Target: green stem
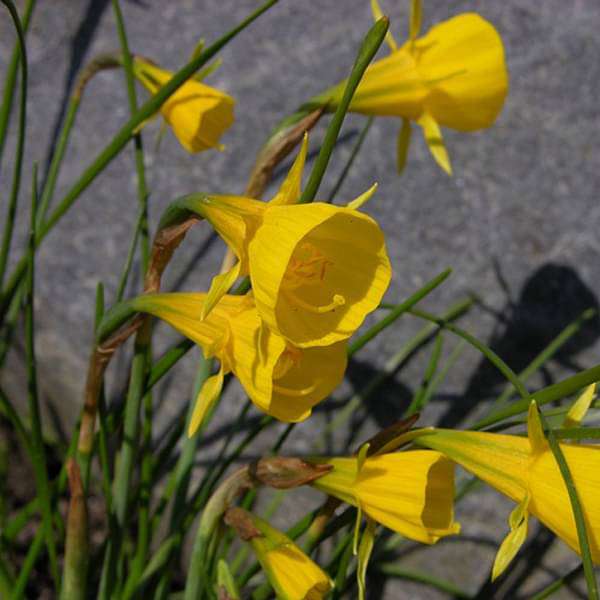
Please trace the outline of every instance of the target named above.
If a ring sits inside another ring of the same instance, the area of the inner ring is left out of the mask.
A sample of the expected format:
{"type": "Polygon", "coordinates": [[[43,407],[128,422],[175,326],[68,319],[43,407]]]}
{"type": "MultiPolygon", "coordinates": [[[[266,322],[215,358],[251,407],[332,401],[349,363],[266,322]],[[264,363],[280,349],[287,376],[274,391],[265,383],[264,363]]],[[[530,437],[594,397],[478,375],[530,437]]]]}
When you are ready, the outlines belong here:
{"type": "MultiPolygon", "coordinates": [[[[134,135],[134,150],[138,191],[138,196],[141,218],[141,232],[142,270],[145,274],[148,265],[150,249],[148,230],[148,190],[145,171],[143,147],[141,133],[137,131],[134,135]]],[[[134,117],[138,109],[132,58],[128,44],[127,35],[120,5],[118,0],[112,0],[113,8],[119,37],[126,80],[129,105],[132,118],[134,117]]]]}
{"type": "MultiPolygon", "coordinates": [[[[10,12],[17,35],[19,44],[20,58],[19,63],[21,67],[20,96],[17,145],[15,154],[13,176],[10,195],[0,251],[0,288],[3,283],[12,239],[19,195],[25,139],[26,123],[28,73],[27,56],[23,28],[17,11],[12,0],[1,0],[10,12]]],[[[23,271],[27,270],[27,264],[25,256],[23,271]]]]}
{"type": "Polygon", "coordinates": [[[140,209],[134,228],[134,232],[130,242],[124,266],[123,267],[117,288],[115,303],[118,303],[122,301],[124,296],[125,290],[132,266],[135,255],[135,252],[144,222],[147,227],[147,214],[145,209],[140,209]]]}
{"type": "MultiPolygon", "coordinates": [[[[120,152],[137,130],[141,124],[159,110],[160,106],[186,81],[212,58],[231,40],[267,10],[276,4],[279,0],[268,0],[266,2],[234,28],[227,33],[174,74],[170,80],[153,96],[145,103],[139,109],[119,131],[112,140],[87,168],[59,203],[40,229],[36,233],[36,247],[38,247],[46,236],[99,174],[116,156],[120,152]]],[[[0,314],[3,314],[25,273],[27,265],[25,260],[21,260],[15,268],[3,292],[0,304],[0,314]]],[[[6,3],[11,0],[1,0],[6,3]]]]}
{"type": "Polygon", "coordinates": [[[348,345],[348,354],[352,355],[361,349],[380,333],[394,322],[401,316],[408,311],[427,295],[442,283],[451,273],[451,269],[447,269],[432,279],[415,293],[406,300],[388,312],[385,317],[377,323],[361,336],[348,345]]]}
{"type": "Polygon", "coordinates": [[[433,576],[427,573],[413,570],[406,569],[391,563],[384,563],[377,565],[377,571],[389,577],[394,577],[426,584],[458,599],[470,599],[472,595],[454,585],[453,583],[433,576]]]}
{"type": "Polygon", "coordinates": [[[360,48],[352,70],[349,77],[341,100],[329,124],[320,150],[305,188],[298,202],[307,203],[314,201],[335,145],[347,111],[356,89],[363,75],[384,39],[389,26],[389,20],[384,16],[374,24],[365,37],[360,48]]]}
{"type": "MultiPolygon", "coordinates": [[[[12,105],[14,94],[14,89],[17,75],[17,71],[21,57],[20,42],[18,40],[12,53],[8,68],[4,85],[2,103],[0,110],[0,163],[2,159],[8,126],[12,109],[12,105]]],[[[21,20],[23,32],[26,33],[28,29],[32,13],[36,3],[35,0],[28,0],[21,20]]]]}
{"type": "Polygon", "coordinates": [[[544,600],[552,595],[565,585],[576,579],[583,571],[583,565],[578,565],[567,574],[553,582],[534,596],[533,596],[531,600],[544,600]]]}
{"type": "Polygon", "coordinates": [[[367,120],[345,165],[341,173],[331,191],[326,202],[332,203],[347,177],[354,162],[365,140],[374,120],[374,116],[370,116],[367,120]]]}
{"type": "Polygon", "coordinates": [[[565,457],[561,448],[553,431],[549,426],[542,412],[540,411],[540,418],[551,450],[553,454],[562,476],[568,493],[575,522],[583,565],[583,568],[587,586],[588,596],[589,600],[598,600],[598,590],[591,553],[585,519],[578,493],[565,457]]]}
{"type": "MultiPolygon", "coordinates": [[[[550,359],[554,356],[557,351],[574,335],[580,330],[584,323],[596,315],[596,311],[592,308],[583,312],[579,318],[566,327],[530,362],[524,370],[519,373],[519,378],[524,384],[550,359]]],[[[504,406],[504,405],[515,392],[514,386],[508,383],[503,391],[493,403],[489,410],[488,414],[492,414],[504,406]]]]}
{"type": "Polygon", "coordinates": [[[67,147],[69,138],[75,119],[80,103],[80,96],[72,96],[70,100],[64,122],[55,151],[53,152],[47,178],[41,194],[40,204],[37,216],[37,227],[41,227],[47,214],[50,203],[53,197],[58,176],[67,147]]]}
{"type": "MultiPolygon", "coordinates": [[[[593,383],[600,381],[600,364],[588,369],[580,372],[560,382],[553,384],[533,393],[532,395],[540,406],[550,402],[556,401],[573,394],[593,383]]],[[[509,406],[496,412],[473,425],[472,429],[481,429],[493,425],[510,417],[527,411],[531,400],[526,398],[514,402],[509,406]]]]}
{"type": "Polygon", "coordinates": [[[32,194],[30,231],[27,258],[28,264],[25,293],[25,339],[27,363],[28,397],[29,408],[31,417],[31,439],[32,457],[37,491],[41,504],[40,509],[44,534],[50,562],[50,571],[54,580],[56,589],[59,589],[59,575],[57,555],[53,527],[53,517],[51,496],[49,487],[46,458],[42,431],[37,384],[37,367],[34,336],[35,329],[34,316],[35,236],[35,220],[37,205],[37,165],[33,165],[32,194]]]}
{"type": "Polygon", "coordinates": [[[436,323],[441,328],[448,330],[464,340],[482,353],[506,378],[516,389],[525,401],[530,397],[529,393],[514,371],[490,348],[466,331],[452,324],[448,323],[443,319],[425,311],[412,308],[409,312],[414,316],[436,323]]]}
{"type": "Polygon", "coordinates": [[[41,527],[36,533],[27,553],[14,586],[11,600],[19,600],[24,597],[28,581],[32,571],[44,545],[44,532],[41,527]]]}

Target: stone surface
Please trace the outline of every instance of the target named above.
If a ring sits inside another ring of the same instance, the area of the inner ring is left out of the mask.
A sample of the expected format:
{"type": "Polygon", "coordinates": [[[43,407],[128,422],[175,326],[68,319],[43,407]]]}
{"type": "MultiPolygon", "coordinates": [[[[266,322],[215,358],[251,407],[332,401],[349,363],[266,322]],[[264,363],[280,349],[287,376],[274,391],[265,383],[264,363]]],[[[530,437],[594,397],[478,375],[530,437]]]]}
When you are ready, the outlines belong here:
{"type": "MultiPolygon", "coordinates": [[[[377,119],[337,200],[345,202],[378,181],[379,191],[367,210],[381,222],[387,236],[395,276],[386,299],[400,301],[449,265],[454,275],[424,304],[437,312],[473,291],[484,303],[461,321],[465,328],[492,345],[515,369],[522,369],[549,341],[587,306],[597,306],[600,276],[599,243],[600,63],[600,4],[595,2],[548,0],[544,3],[431,0],[425,6],[425,27],[459,12],[473,9],[492,21],[505,40],[511,87],[506,106],[494,129],[474,134],[444,133],[456,175],[451,180],[435,166],[419,136],[415,136],[404,176],[395,176],[396,119],[377,119]]],[[[281,2],[222,51],[223,65],[208,81],[237,98],[237,121],[225,137],[226,151],[188,156],[169,133],[155,151],[156,121],[144,131],[153,225],[171,200],[189,191],[241,192],[259,146],[272,126],[304,100],[347,75],[361,39],[371,23],[367,0],[315,0],[303,3],[281,2]]],[[[91,336],[95,286],[100,280],[106,286],[108,302],[113,298],[136,216],[136,185],[132,153],[126,150],[85,192],[44,243],[38,259],[37,310],[41,387],[66,432],[79,406],[91,336]]],[[[98,53],[119,48],[111,6],[107,0],[39,2],[27,41],[30,59],[29,124],[22,201],[15,256],[24,243],[31,162],[44,164],[62,118],[65,101],[80,67],[98,53]]],[[[123,2],[131,48],[174,70],[184,63],[201,36],[209,42],[244,18],[258,3],[247,0],[123,2]]],[[[504,530],[510,506],[488,490],[465,501],[459,510],[467,534],[465,541],[447,542],[432,550],[407,552],[404,562],[477,590],[504,530]]],[[[58,184],[57,200],[127,119],[128,111],[122,72],[100,74],[87,88],[58,184]]],[[[472,417],[477,404],[498,394],[503,380],[467,348],[434,397],[423,420],[454,426],[472,417]]],[[[309,452],[339,405],[423,325],[407,316],[356,357],[336,402],[325,403],[312,420],[295,428],[289,448],[309,452]]],[[[405,366],[397,377],[353,415],[354,444],[401,413],[420,382],[429,348],[405,366]]],[[[164,289],[203,289],[221,262],[222,244],[208,243],[209,231],[201,225],[186,240],[169,271],[164,289]]],[[[541,375],[531,379],[531,389],[598,361],[598,324],[594,321],[567,346],[541,375]]],[[[195,359],[190,354],[158,393],[157,436],[190,399],[195,359]]],[[[574,558],[559,542],[545,555],[544,539],[529,549],[543,557],[528,593],[568,568],[574,558]]],[[[365,120],[349,116],[320,193],[327,195],[341,171],[365,120]]],[[[217,442],[241,407],[244,396],[235,382],[220,408],[209,439],[217,442]]],[[[426,597],[420,585],[387,583],[375,597],[396,598],[426,597]]],[[[408,2],[385,1],[397,39],[407,30],[408,2]]],[[[14,40],[8,18],[0,20],[0,65],[5,66],[14,40]]],[[[2,164],[2,198],[5,203],[12,166],[14,129],[2,164]]],[[[2,382],[17,391],[23,378],[17,351],[2,382]]],[[[111,394],[115,401],[122,397],[126,358],[113,368],[111,394]]],[[[260,436],[251,451],[257,455],[271,446],[273,436],[260,436]]],[[[157,354],[174,337],[161,326],[157,354]]],[[[337,431],[329,451],[340,451],[347,435],[337,431]]],[[[316,152],[324,129],[320,126],[312,136],[311,151],[316,152]]],[[[446,334],[443,354],[446,358],[457,341],[446,334]]],[[[494,597],[512,597],[508,581],[494,597]]],[[[578,597],[574,590],[563,597],[578,597]]]]}

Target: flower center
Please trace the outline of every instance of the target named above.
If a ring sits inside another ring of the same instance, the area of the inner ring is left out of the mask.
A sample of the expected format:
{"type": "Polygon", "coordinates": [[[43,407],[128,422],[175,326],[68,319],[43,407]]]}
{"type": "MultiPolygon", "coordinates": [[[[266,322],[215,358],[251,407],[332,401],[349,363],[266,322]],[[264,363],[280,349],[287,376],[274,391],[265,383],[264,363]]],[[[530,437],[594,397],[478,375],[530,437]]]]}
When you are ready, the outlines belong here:
{"type": "Polygon", "coordinates": [[[294,347],[288,346],[280,356],[275,366],[273,373],[273,382],[272,387],[274,392],[291,397],[300,397],[309,394],[315,389],[316,385],[314,384],[302,389],[292,388],[274,382],[281,381],[289,372],[293,368],[300,362],[302,354],[301,350],[294,347]]]}
{"type": "Polygon", "coordinates": [[[334,294],[331,302],[323,305],[315,305],[305,300],[300,296],[299,289],[304,286],[318,286],[323,285],[328,267],[334,264],[310,242],[303,242],[291,257],[281,285],[281,290],[292,303],[307,311],[319,314],[327,313],[345,304],[345,297],[340,294],[334,294]]]}

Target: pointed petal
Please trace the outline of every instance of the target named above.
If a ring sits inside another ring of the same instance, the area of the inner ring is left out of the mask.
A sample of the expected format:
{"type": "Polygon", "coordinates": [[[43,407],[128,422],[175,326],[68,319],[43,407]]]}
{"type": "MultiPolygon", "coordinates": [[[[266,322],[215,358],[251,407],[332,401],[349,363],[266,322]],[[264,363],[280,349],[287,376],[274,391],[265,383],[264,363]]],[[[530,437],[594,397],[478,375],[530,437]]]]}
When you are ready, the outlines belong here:
{"type": "Polygon", "coordinates": [[[276,194],[269,203],[275,205],[295,204],[299,199],[301,192],[302,175],[306,159],[308,146],[308,133],[305,133],[303,138],[302,145],[298,154],[283,183],[276,194]]]}
{"type": "Polygon", "coordinates": [[[492,570],[492,582],[503,573],[518,552],[527,537],[528,525],[528,518],[527,507],[529,503],[529,496],[526,496],[522,502],[518,504],[512,512],[509,519],[511,530],[502,543],[497,553],[492,570]]]}
{"type": "Polygon", "coordinates": [[[400,175],[404,169],[407,159],[411,136],[412,128],[409,120],[403,117],[402,122],[402,126],[399,132],[397,140],[397,171],[400,175]]]}
{"type": "Polygon", "coordinates": [[[208,378],[204,383],[196,399],[194,409],[188,427],[188,437],[192,437],[202,424],[206,416],[219,397],[222,389],[224,378],[224,373],[222,363],[218,373],[208,378]]]}
{"type": "Polygon", "coordinates": [[[359,196],[347,204],[348,208],[356,210],[360,209],[375,193],[378,187],[378,183],[374,183],[369,189],[359,196]]]}
{"type": "Polygon", "coordinates": [[[584,389],[584,390],[571,407],[566,415],[563,423],[563,427],[568,428],[576,427],[580,425],[590,407],[595,396],[596,384],[594,383],[584,389]]]}
{"type": "Polygon", "coordinates": [[[214,277],[212,281],[201,310],[200,319],[204,320],[219,301],[230,289],[238,278],[241,267],[241,262],[238,261],[229,271],[220,274],[214,277]]]}
{"type": "Polygon", "coordinates": [[[448,154],[444,144],[439,124],[435,120],[430,114],[425,113],[418,119],[418,124],[422,127],[426,142],[432,155],[440,167],[450,175],[452,175],[452,170],[448,154]]]}
{"type": "Polygon", "coordinates": [[[528,435],[531,447],[532,453],[538,454],[548,449],[548,443],[545,436],[541,422],[536,401],[532,401],[529,407],[528,418],[528,435]]]}
{"type": "Polygon", "coordinates": [[[422,0],[412,0],[411,5],[410,25],[409,36],[411,40],[415,40],[418,36],[420,32],[421,28],[422,18],[422,0]]]}
{"type": "Polygon", "coordinates": [[[369,443],[364,443],[360,448],[357,455],[357,477],[360,472],[368,455],[369,451],[370,445],[369,443]]]}
{"type": "MultiPolygon", "coordinates": [[[[374,20],[377,21],[384,16],[380,6],[377,0],[371,0],[371,9],[373,16],[374,20]]],[[[385,39],[392,52],[397,50],[398,46],[391,32],[388,30],[386,34],[385,39]]]]}
{"type": "Polygon", "coordinates": [[[365,600],[366,582],[366,572],[373,548],[374,542],[376,523],[371,519],[367,518],[367,522],[366,527],[361,538],[358,554],[357,576],[357,580],[359,591],[359,600],[365,600]]]}

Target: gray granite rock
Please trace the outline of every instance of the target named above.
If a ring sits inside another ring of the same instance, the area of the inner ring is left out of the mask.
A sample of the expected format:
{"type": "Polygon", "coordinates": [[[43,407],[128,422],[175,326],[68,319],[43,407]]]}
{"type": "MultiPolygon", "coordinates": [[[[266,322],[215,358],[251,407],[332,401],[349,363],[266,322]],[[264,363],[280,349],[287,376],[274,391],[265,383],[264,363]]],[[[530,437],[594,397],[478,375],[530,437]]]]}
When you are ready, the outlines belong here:
{"type": "MultiPolygon", "coordinates": [[[[430,0],[425,7],[425,27],[461,11],[475,10],[493,22],[505,40],[511,87],[505,108],[494,129],[474,134],[444,132],[456,175],[451,180],[435,166],[419,136],[415,137],[405,175],[395,176],[395,119],[376,119],[352,172],[339,193],[339,202],[349,200],[378,180],[379,189],[368,210],[384,227],[395,274],[386,299],[401,300],[443,269],[451,265],[455,273],[424,305],[439,312],[473,290],[488,309],[477,308],[462,320],[465,327],[494,346],[515,368],[522,368],[563,327],[589,305],[597,306],[600,276],[599,245],[600,208],[598,204],[600,133],[600,3],[548,0],[544,3],[430,0]]],[[[226,151],[187,155],[169,133],[155,151],[156,121],[144,131],[153,226],[170,200],[190,191],[242,192],[255,155],[270,128],[304,100],[347,75],[358,46],[371,21],[367,0],[315,0],[303,3],[281,2],[222,51],[223,65],[208,81],[237,98],[237,121],[225,137],[226,151]]],[[[36,305],[41,387],[62,428],[68,432],[80,403],[91,336],[95,285],[103,281],[111,302],[136,216],[136,186],[132,152],[126,150],[87,190],[44,243],[39,255],[36,305]]],[[[44,165],[63,115],[64,103],[79,69],[96,54],[118,48],[113,14],[108,0],[39,2],[28,38],[30,61],[29,124],[19,225],[13,257],[24,247],[29,179],[33,160],[44,165]]],[[[249,0],[154,2],[123,1],[131,48],[174,70],[184,63],[201,36],[209,42],[238,22],[258,4],[249,0]]],[[[444,542],[433,550],[408,552],[404,564],[446,577],[475,591],[485,578],[497,541],[504,535],[510,505],[488,490],[467,499],[459,509],[466,541],[444,542]]],[[[59,198],[129,116],[122,73],[110,71],[95,78],[86,91],[55,195],[59,198]]],[[[467,348],[429,406],[424,421],[457,425],[473,417],[475,408],[501,390],[501,379],[467,348]]],[[[354,432],[359,440],[400,413],[421,380],[429,349],[410,362],[393,381],[354,416],[354,432]]],[[[204,289],[221,262],[222,243],[207,244],[209,229],[200,225],[180,248],[166,278],[165,289],[204,289]]],[[[356,357],[337,399],[345,400],[423,325],[407,316],[356,357]]],[[[531,384],[532,388],[598,362],[598,326],[594,321],[531,384]]],[[[190,354],[158,394],[157,434],[190,400],[195,358],[190,354]]],[[[364,120],[350,115],[320,192],[327,195],[342,169],[364,120]]],[[[535,567],[536,579],[524,589],[529,593],[574,563],[573,555],[557,542],[535,567]]],[[[332,402],[295,430],[289,444],[297,452],[309,451],[332,416],[332,402]]],[[[228,427],[244,400],[239,386],[234,382],[215,419],[212,440],[228,427]]],[[[376,597],[395,598],[435,597],[416,584],[388,583],[376,597]]],[[[1,380],[17,397],[24,390],[21,356],[17,350],[1,380]]],[[[407,31],[408,2],[384,2],[398,39],[407,31]]],[[[8,18],[0,19],[0,64],[5,67],[14,40],[8,18]]],[[[15,132],[13,128],[1,172],[2,200],[7,197],[15,132]]],[[[111,395],[117,400],[124,385],[125,354],[111,372],[111,395]]],[[[272,436],[261,436],[250,451],[255,455],[270,448],[272,436]]],[[[160,326],[156,354],[175,338],[160,326]]],[[[337,431],[330,450],[339,451],[347,435],[337,431]]],[[[312,136],[311,151],[316,151],[324,129],[320,126],[312,136]]],[[[493,597],[512,597],[508,581],[493,597]]],[[[444,357],[457,342],[446,334],[444,357]]],[[[561,597],[578,597],[574,590],[561,597]]]]}

